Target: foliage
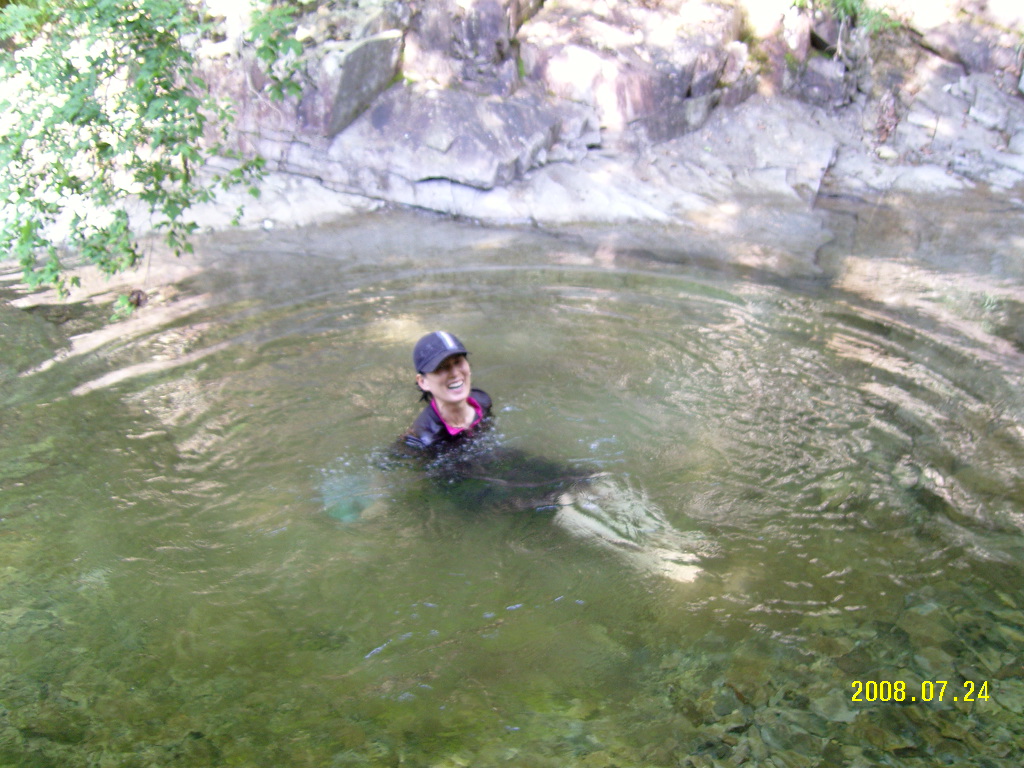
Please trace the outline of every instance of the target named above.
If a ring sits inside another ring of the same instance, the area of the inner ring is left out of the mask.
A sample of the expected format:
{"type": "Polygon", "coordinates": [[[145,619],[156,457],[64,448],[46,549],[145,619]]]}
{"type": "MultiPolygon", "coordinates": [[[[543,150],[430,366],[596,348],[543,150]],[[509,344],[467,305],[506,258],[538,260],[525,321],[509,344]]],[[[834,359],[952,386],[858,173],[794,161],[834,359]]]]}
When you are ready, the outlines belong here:
{"type": "Polygon", "coordinates": [[[303,47],[290,31],[295,22],[295,9],[287,6],[270,6],[254,12],[248,36],[248,41],[254,44],[257,57],[264,64],[271,78],[270,95],[274,98],[279,99],[289,96],[297,97],[301,92],[301,86],[298,81],[299,67],[297,57],[302,53],[303,47]]]}
{"type": "Polygon", "coordinates": [[[113,322],[125,319],[131,315],[135,308],[128,295],[119,295],[115,301],[110,319],[113,322]]]}
{"type": "Polygon", "coordinates": [[[874,34],[899,27],[899,23],[883,10],[870,7],[866,0],[794,0],[794,6],[800,8],[819,8],[830,11],[837,19],[862,28],[870,34],[874,34]]]}
{"type": "Polygon", "coordinates": [[[140,200],[174,254],[191,251],[190,236],[198,226],[186,216],[192,205],[212,199],[216,189],[258,178],[261,161],[238,162],[233,170],[222,174],[200,173],[211,155],[229,155],[223,145],[230,112],[213,98],[206,83],[197,75],[195,49],[209,27],[199,8],[181,0],[21,0],[0,10],[0,38],[13,53],[0,52],[3,80],[0,100],[0,189],[0,248],[19,259],[29,286],[52,285],[64,296],[77,279],[67,277],[64,260],[72,254],[110,274],[135,266],[142,255],[133,234],[127,204],[133,198],[140,200]]]}

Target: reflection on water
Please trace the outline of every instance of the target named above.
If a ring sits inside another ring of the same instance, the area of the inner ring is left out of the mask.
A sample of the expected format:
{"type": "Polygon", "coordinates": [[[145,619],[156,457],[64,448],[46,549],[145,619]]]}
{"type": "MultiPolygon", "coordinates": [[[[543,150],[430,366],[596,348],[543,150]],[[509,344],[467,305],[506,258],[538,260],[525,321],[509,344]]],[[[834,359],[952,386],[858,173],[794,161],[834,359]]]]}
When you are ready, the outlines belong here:
{"type": "MultiPolygon", "coordinates": [[[[1020,765],[1024,744],[1022,563],[1024,559],[1024,422],[1019,285],[979,271],[962,278],[939,266],[862,253],[843,262],[833,285],[736,274],[686,260],[390,214],[339,227],[284,233],[231,234],[206,245],[211,268],[184,281],[162,311],[66,344],[45,314],[2,307],[0,446],[0,765],[82,766],[635,765],[1020,765]],[[512,466],[447,483],[409,463],[381,457],[418,410],[407,358],[415,338],[440,326],[471,342],[474,380],[494,396],[498,426],[488,438],[512,466]],[[695,580],[664,578],[557,520],[571,503],[623,539],[669,530],[695,580]],[[595,472],[606,486],[577,484],[595,472]]],[[[75,321],[79,333],[101,324],[87,313],[75,321]]]]}

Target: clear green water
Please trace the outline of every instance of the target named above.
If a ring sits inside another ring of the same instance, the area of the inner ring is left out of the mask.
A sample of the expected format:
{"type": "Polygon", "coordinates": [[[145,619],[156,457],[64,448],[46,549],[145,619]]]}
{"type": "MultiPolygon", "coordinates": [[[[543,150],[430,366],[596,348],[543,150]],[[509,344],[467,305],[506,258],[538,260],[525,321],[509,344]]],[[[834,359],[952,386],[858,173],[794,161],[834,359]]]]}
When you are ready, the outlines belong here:
{"type": "Polygon", "coordinates": [[[1024,365],[1013,322],[1018,286],[992,271],[961,281],[953,271],[889,258],[903,301],[886,301],[887,275],[813,282],[753,277],[678,260],[594,251],[578,240],[500,232],[390,213],[346,226],[287,233],[231,234],[203,244],[208,269],[180,285],[173,315],[147,328],[139,318],[89,352],[67,355],[66,334],[100,327],[99,311],[77,309],[62,327],[47,313],[0,308],[0,766],[333,766],[1020,765],[1024,756],[1024,581],[1024,365]],[[496,400],[498,444],[563,465],[600,469],[645,492],[675,526],[715,544],[692,584],[649,577],[554,526],[533,497],[445,492],[407,463],[381,468],[381,454],[418,412],[408,357],[418,335],[439,327],[456,332],[472,350],[474,381],[496,400]],[[904,681],[907,701],[852,701],[856,681],[904,681]],[[943,701],[908,701],[940,679],[949,682],[943,701]],[[987,699],[964,703],[967,683],[987,683],[987,699]]]}

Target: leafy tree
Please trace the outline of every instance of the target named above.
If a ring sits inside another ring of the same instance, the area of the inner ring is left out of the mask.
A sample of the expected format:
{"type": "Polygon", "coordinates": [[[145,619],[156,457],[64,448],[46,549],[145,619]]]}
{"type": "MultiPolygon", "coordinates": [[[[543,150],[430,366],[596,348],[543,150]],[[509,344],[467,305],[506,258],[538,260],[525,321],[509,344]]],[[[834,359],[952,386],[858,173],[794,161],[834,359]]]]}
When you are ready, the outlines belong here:
{"type": "Polygon", "coordinates": [[[209,87],[196,73],[196,47],[211,28],[200,7],[181,0],[20,0],[0,9],[0,63],[3,79],[0,90],[0,248],[19,259],[29,286],[52,285],[64,296],[77,281],[66,272],[66,259],[72,255],[110,274],[132,267],[143,257],[132,230],[126,205],[131,197],[142,201],[174,254],[191,251],[190,236],[198,226],[187,217],[191,206],[211,199],[218,188],[256,181],[262,169],[261,160],[240,161],[230,171],[215,175],[202,171],[212,155],[232,156],[224,147],[230,111],[211,96],[209,87]]]}

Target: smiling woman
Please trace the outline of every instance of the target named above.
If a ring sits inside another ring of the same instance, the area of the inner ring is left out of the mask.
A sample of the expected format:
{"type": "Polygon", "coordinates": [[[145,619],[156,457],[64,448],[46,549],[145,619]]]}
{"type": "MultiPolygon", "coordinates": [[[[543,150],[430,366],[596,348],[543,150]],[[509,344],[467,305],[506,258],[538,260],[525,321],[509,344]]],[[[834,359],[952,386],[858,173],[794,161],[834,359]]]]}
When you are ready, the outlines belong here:
{"type": "Polygon", "coordinates": [[[454,336],[444,331],[437,331],[421,338],[414,347],[413,360],[417,371],[416,382],[429,404],[419,415],[405,436],[406,445],[417,448],[438,447],[463,438],[485,422],[490,413],[491,399],[484,391],[471,388],[471,369],[467,358],[468,352],[463,344],[454,336]]]}

